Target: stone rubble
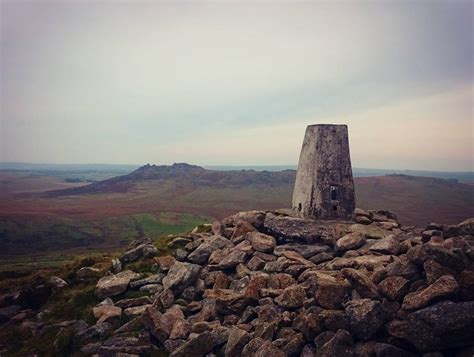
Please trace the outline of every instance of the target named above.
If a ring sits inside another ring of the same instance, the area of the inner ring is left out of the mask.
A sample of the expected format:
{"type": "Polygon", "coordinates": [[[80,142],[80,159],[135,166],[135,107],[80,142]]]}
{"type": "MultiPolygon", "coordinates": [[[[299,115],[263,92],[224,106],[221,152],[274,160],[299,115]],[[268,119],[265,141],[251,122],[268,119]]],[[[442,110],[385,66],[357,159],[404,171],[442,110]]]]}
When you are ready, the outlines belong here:
{"type": "MultiPolygon", "coordinates": [[[[461,355],[473,355],[474,345],[474,218],[457,225],[448,226],[432,223],[424,230],[401,226],[395,214],[387,211],[366,211],[356,208],[354,222],[334,221],[314,221],[291,217],[285,210],[240,212],[206,227],[209,233],[193,233],[173,239],[167,246],[174,251],[174,256],[157,256],[157,250],[148,238],[135,241],[120,260],[114,260],[111,271],[97,281],[95,291],[98,304],[91,310],[97,322],[91,326],[83,321],[64,321],[60,331],[72,330],[83,355],[114,356],[133,356],[157,353],[162,349],[171,356],[299,356],[303,357],[356,356],[441,356],[443,352],[461,355]],[[137,274],[126,265],[144,258],[152,260],[159,271],[137,274]],[[120,298],[125,292],[142,292],[147,296],[120,298]]],[[[38,289],[0,297],[0,324],[23,323],[23,329],[38,329],[29,310],[23,308],[28,298],[39,307],[50,292],[47,286],[68,289],[67,281],[55,279],[38,283],[38,289]]],[[[75,273],[82,279],[98,273],[89,268],[75,273]]]]}

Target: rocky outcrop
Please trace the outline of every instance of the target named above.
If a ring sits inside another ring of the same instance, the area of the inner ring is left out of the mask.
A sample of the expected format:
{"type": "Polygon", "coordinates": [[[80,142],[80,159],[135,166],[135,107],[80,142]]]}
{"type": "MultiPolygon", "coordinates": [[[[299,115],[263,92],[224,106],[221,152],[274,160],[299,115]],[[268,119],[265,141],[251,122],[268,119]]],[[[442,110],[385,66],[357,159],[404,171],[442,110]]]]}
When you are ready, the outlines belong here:
{"type": "MultiPolygon", "coordinates": [[[[473,343],[470,333],[461,329],[470,327],[474,320],[470,313],[460,316],[469,306],[461,300],[461,291],[468,291],[472,285],[469,273],[474,267],[472,260],[472,236],[456,237],[456,244],[450,241],[424,241],[417,231],[400,226],[395,215],[387,211],[356,211],[356,224],[340,222],[322,222],[306,220],[275,212],[264,214],[260,212],[240,213],[212,225],[213,234],[201,234],[184,243],[187,256],[177,251],[182,256],[170,268],[162,284],[174,293],[166,304],[162,304],[163,295],[156,295],[154,307],[155,325],[148,324],[150,331],[173,356],[219,354],[230,356],[258,356],[263,355],[296,356],[415,355],[430,351],[465,347],[473,343]],[[179,302],[183,313],[179,338],[173,338],[164,316],[179,302]],[[442,319],[442,308],[453,312],[447,321],[434,328],[436,319],[442,319]],[[437,338],[442,335],[449,338],[441,344],[437,338]]],[[[178,247],[178,242],[169,244],[178,247]]]]}
{"type": "MultiPolygon", "coordinates": [[[[387,211],[355,211],[356,222],[320,222],[291,217],[282,210],[268,213],[260,211],[242,212],[211,225],[209,233],[194,233],[176,238],[167,245],[175,251],[173,255],[145,258],[150,264],[149,271],[140,270],[140,275],[130,270],[130,255],[138,246],[151,243],[135,242],[127,251],[122,272],[110,273],[97,280],[95,295],[103,301],[91,309],[96,320],[94,325],[78,323],[73,333],[84,355],[152,354],[161,349],[172,356],[348,356],[412,356],[468,353],[474,344],[474,254],[470,220],[455,228],[433,224],[421,230],[400,226],[395,215],[387,211]]],[[[11,295],[0,297],[0,323],[12,323],[26,314],[24,298],[11,295]]],[[[31,321],[24,328],[32,328],[31,321]]]]}

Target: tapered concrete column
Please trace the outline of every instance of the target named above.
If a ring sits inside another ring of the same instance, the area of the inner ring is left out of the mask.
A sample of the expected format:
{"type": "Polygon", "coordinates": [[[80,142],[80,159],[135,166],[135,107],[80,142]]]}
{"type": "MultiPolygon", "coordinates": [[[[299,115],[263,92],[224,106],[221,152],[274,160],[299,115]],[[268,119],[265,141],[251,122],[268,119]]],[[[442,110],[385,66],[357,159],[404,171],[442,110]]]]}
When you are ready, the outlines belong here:
{"type": "Polygon", "coordinates": [[[348,130],[346,125],[319,124],[307,126],[300,156],[292,203],[293,210],[302,218],[321,219],[338,219],[351,220],[355,207],[354,187],[348,140],[348,130]]]}

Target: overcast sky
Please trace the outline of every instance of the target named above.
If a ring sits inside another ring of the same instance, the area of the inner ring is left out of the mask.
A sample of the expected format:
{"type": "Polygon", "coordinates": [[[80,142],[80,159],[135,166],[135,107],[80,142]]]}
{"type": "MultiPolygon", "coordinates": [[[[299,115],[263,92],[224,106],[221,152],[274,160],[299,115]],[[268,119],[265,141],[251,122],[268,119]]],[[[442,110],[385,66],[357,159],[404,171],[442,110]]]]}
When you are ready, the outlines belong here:
{"type": "Polygon", "coordinates": [[[1,1],[1,94],[0,161],[55,163],[158,163],[186,162],[204,165],[246,165],[297,164],[306,124],[348,123],[353,167],[447,170],[474,170],[473,86],[473,6],[471,1],[288,2],[172,1],[1,1]]]}

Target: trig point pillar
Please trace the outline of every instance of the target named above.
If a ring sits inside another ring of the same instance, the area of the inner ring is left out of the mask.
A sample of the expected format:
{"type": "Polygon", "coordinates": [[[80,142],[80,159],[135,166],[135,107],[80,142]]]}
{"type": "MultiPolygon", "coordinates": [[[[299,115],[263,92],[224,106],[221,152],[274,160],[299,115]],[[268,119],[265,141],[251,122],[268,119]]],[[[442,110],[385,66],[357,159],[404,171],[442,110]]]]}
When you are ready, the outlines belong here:
{"type": "Polygon", "coordinates": [[[338,219],[351,220],[355,207],[354,187],[349,149],[347,125],[339,125],[319,124],[307,126],[300,155],[293,197],[292,207],[299,217],[315,219],[338,219]]]}

